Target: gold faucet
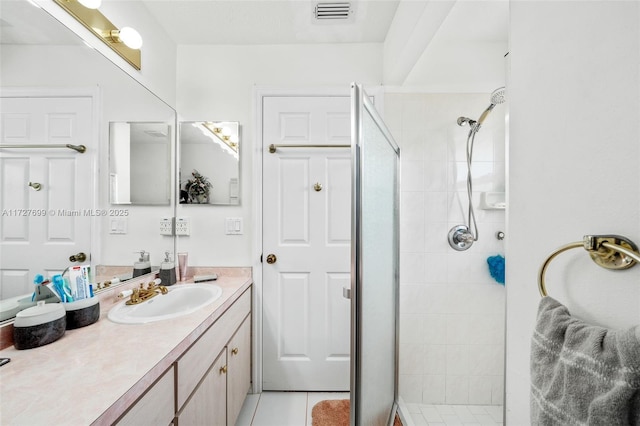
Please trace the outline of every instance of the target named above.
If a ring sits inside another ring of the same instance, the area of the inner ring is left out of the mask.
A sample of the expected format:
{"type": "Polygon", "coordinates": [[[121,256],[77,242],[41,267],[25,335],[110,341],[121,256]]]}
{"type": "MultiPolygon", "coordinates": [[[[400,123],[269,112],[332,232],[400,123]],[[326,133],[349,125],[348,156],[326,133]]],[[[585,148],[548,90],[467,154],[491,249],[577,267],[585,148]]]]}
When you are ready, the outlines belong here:
{"type": "Polygon", "coordinates": [[[141,303],[154,297],[159,294],[168,294],[168,289],[164,286],[160,285],[156,285],[155,280],[148,283],[146,290],[143,285],[145,284],[141,283],[139,288],[132,290],[131,298],[124,303],[127,305],[133,305],[141,303]]]}

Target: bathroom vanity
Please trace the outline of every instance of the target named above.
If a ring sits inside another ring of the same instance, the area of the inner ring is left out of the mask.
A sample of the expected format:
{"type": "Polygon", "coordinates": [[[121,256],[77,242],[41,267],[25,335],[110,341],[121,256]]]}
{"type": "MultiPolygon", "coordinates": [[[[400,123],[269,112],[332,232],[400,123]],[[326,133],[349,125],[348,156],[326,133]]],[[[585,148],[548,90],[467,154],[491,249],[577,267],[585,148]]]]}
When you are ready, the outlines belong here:
{"type": "Polygon", "coordinates": [[[137,325],[117,324],[107,319],[108,310],[114,303],[113,295],[101,300],[101,318],[96,324],[80,329],[67,331],[61,339],[51,344],[34,349],[19,351],[12,347],[0,351],[0,357],[11,357],[11,362],[0,368],[0,398],[2,402],[0,421],[3,425],[18,424],[74,424],[166,425],[173,424],[188,425],[195,424],[234,425],[250,386],[251,376],[251,326],[252,282],[249,268],[242,274],[230,267],[230,273],[218,272],[219,280],[198,285],[216,284],[222,288],[222,297],[193,313],[173,319],[137,325]]]}

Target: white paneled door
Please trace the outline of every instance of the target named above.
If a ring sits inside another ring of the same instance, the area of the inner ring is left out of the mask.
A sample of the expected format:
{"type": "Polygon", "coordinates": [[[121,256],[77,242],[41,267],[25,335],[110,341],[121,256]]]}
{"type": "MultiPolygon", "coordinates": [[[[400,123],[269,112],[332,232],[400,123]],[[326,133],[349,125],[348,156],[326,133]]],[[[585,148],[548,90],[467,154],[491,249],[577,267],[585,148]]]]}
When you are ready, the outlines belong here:
{"type": "Polygon", "coordinates": [[[0,143],[4,145],[58,144],[85,145],[89,151],[83,154],[67,148],[10,148],[0,150],[0,255],[0,300],[33,292],[32,280],[35,274],[49,275],[60,272],[71,264],[69,257],[80,252],[90,255],[91,217],[97,213],[92,211],[94,175],[92,165],[92,97],[64,98],[0,98],[0,143]]]}
{"type": "Polygon", "coordinates": [[[350,381],[350,301],[343,297],[343,287],[350,288],[351,196],[351,163],[350,138],[350,105],[348,97],[264,97],[263,109],[263,390],[325,391],[348,391],[350,381]],[[344,147],[314,147],[310,145],[339,145],[344,147]],[[268,150],[271,144],[277,145],[275,153],[268,150]],[[285,145],[304,145],[297,148],[285,145]]]}

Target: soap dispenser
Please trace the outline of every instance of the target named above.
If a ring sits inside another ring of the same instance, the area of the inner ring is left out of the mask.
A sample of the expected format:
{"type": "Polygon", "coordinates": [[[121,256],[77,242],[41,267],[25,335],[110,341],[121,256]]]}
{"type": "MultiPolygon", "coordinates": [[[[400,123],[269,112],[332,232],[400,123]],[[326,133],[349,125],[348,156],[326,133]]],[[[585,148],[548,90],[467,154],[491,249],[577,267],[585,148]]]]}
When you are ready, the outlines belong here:
{"type": "Polygon", "coordinates": [[[161,264],[159,275],[160,280],[162,285],[166,286],[170,286],[176,283],[177,279],[176,278],[176,274],[175,263],[169,259],[169,254],[168,250],[165,254],[165,260],[161,264]]]}
{"type": "Polygon", "coordinates": [[[143,250],[140,253],[140,257],[137,262],[134,263],[133,276],[134,278],[146,274],[151,273],[150,258],[150,254],[143,250]]]}

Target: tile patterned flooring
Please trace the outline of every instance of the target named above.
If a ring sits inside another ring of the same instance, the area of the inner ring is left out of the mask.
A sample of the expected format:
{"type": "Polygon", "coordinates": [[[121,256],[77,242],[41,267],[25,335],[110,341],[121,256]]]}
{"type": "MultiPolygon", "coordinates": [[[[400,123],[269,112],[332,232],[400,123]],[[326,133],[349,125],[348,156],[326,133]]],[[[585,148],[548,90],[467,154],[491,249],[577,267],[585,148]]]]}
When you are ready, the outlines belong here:
{"type": "Polygon", "coordinates": [[[318,401],[329,399],[349,399],[349,392],[343,392],[264,392],[260,394],[248,394],[235,426],[311,426],[311,410],[318,401]]]}
{"type": "MultiPolygon", "coordinates": [[[[311,410],[317,402],[327,399],[349,399],[349,392],[264,392],[260,394],[252,394],[248,395],[235,426],[311,426],[311,410]]],[[[503,424],[503,406],[459,405],[440,405],[406,404],[406,407],[412,418],[406,422],[413,422],[403,426],[486,426],[497,426],[503,424]]]]}
{"type": "Polygon", "coordinates": [[[492,426],[503,425],[503,407],[494,405],[437,405],[415,404],[406,404],[415,426],[458,426],[462,425],[467,426],[492,426]]]}

